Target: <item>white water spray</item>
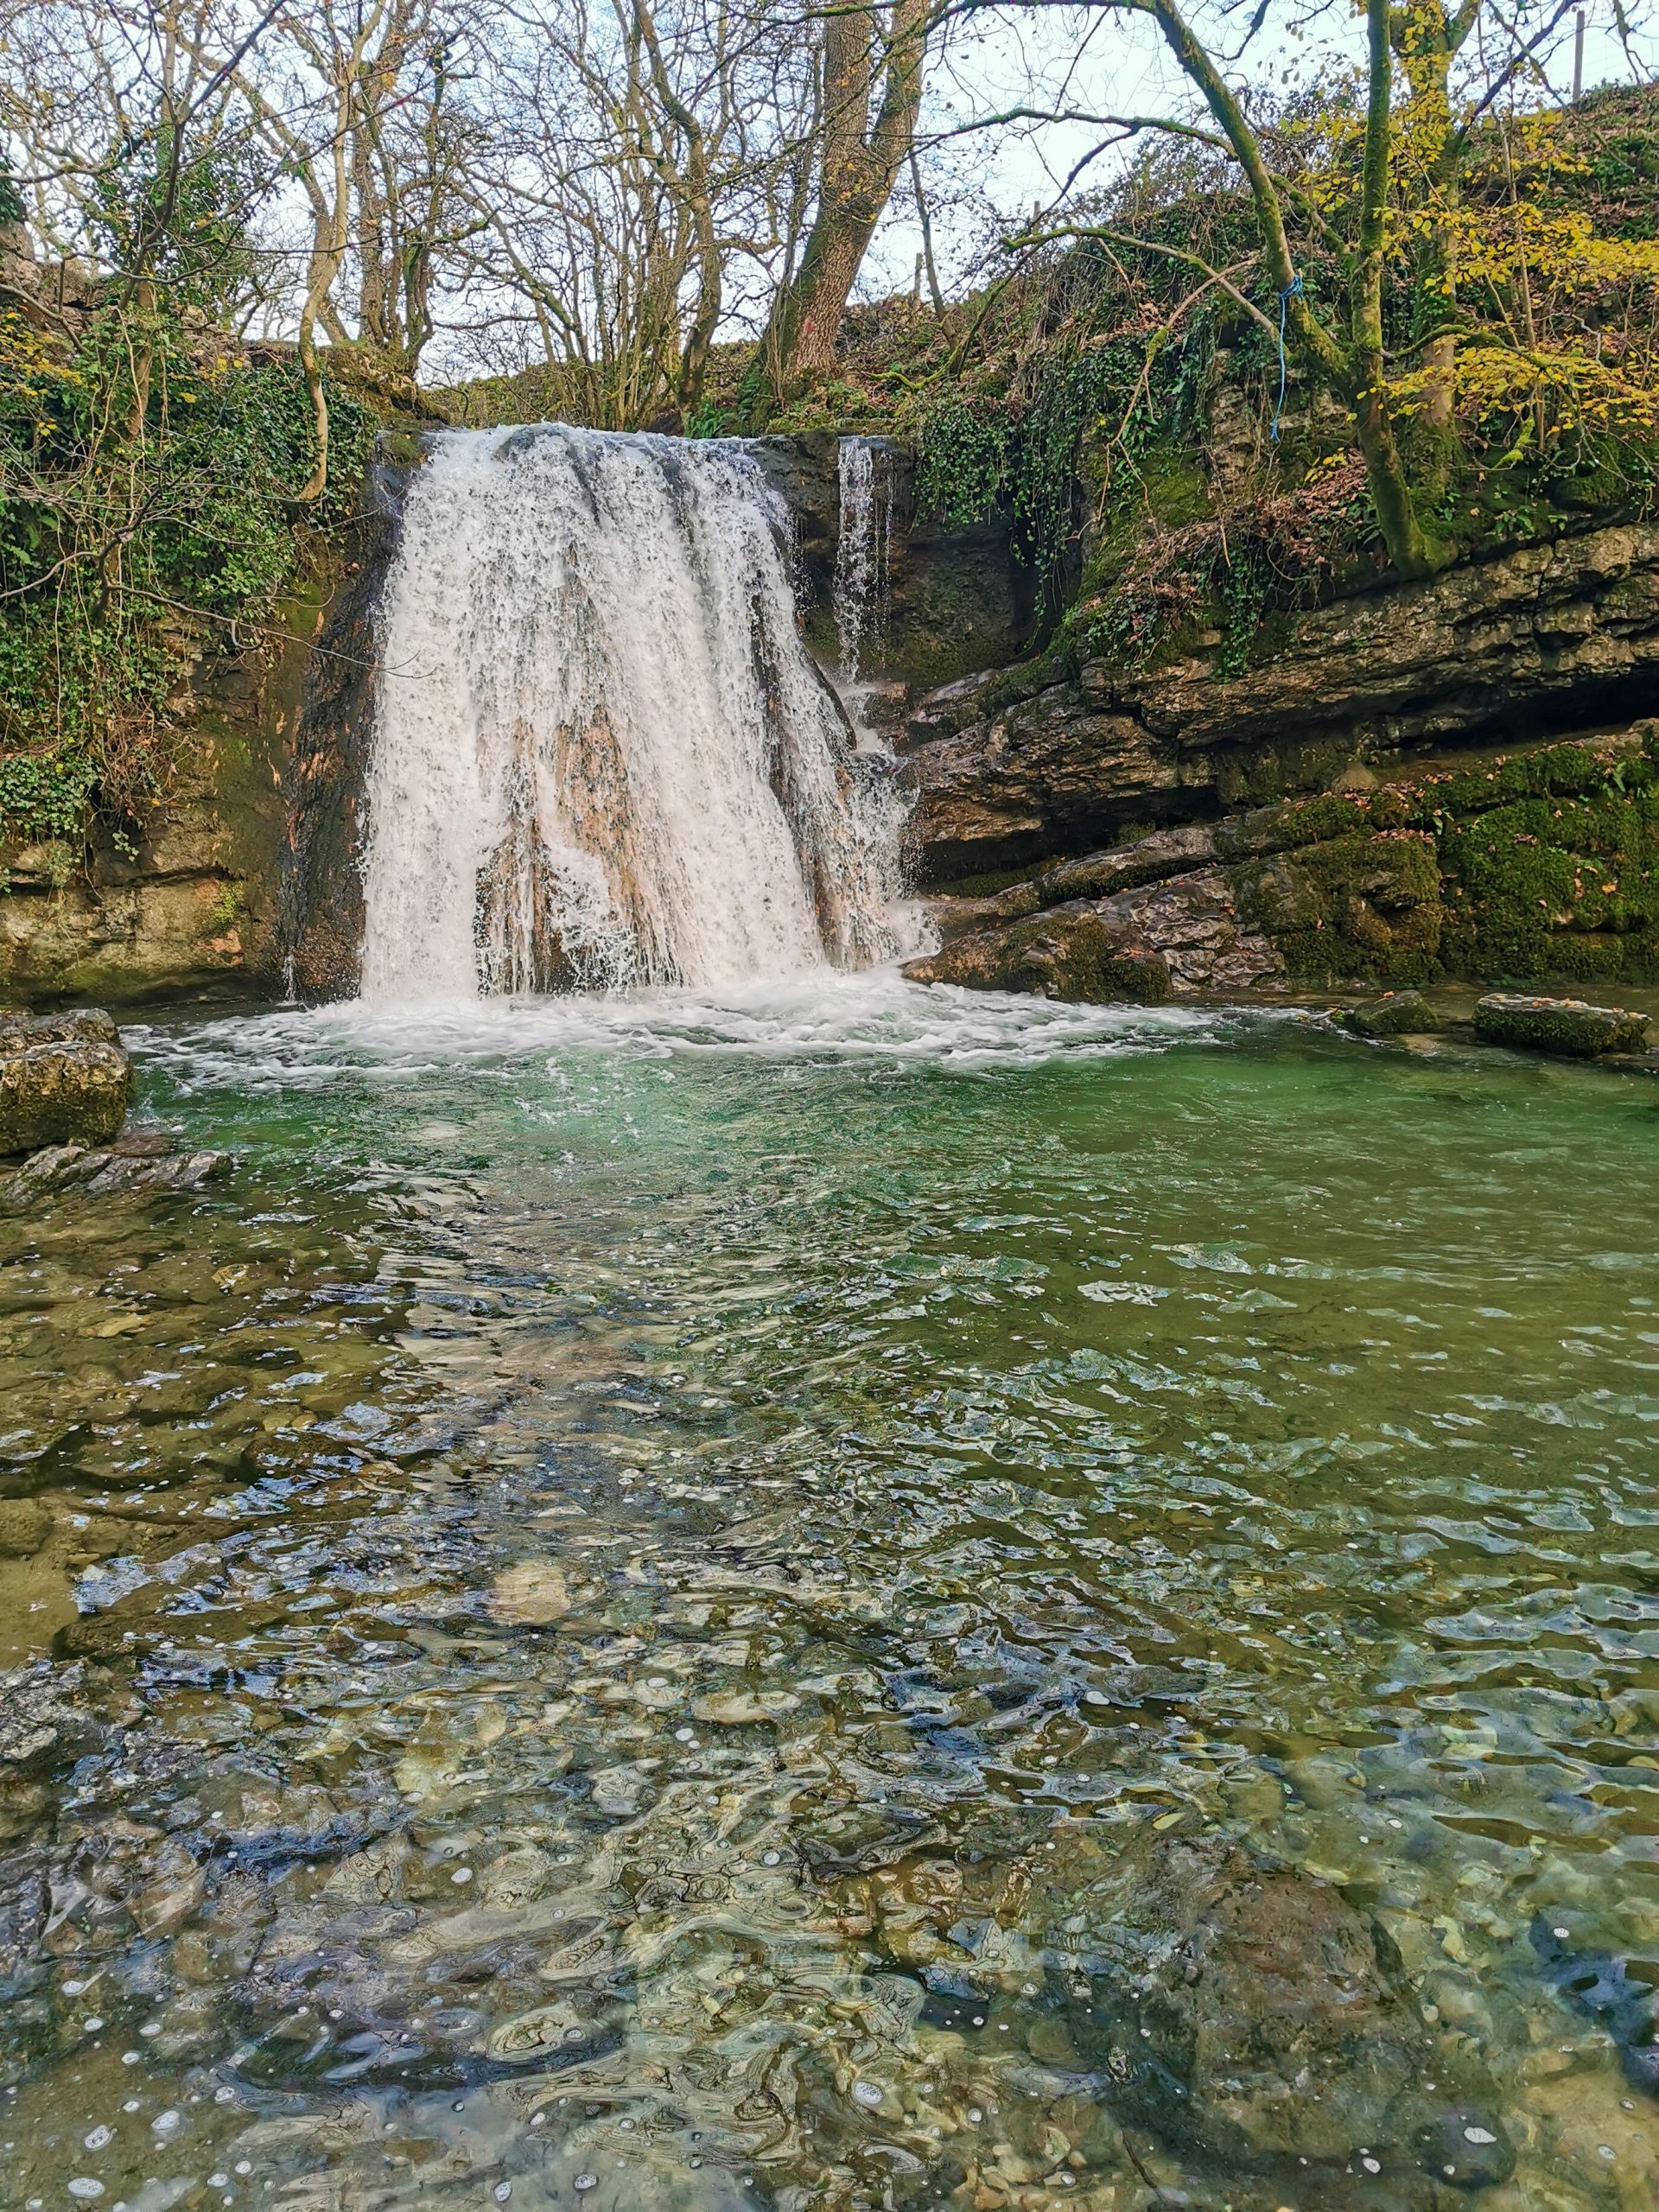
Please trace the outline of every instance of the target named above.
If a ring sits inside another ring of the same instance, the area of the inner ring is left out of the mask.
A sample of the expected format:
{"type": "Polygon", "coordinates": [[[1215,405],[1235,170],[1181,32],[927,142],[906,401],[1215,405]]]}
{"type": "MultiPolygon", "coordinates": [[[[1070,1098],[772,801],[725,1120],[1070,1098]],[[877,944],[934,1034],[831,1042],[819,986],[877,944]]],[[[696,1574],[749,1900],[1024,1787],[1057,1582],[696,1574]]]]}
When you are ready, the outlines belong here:
{"type": "Polygon", "coordinates": [[[861,676],[861,659],[867,645],[879,645],[887,614],[890,558],[891,489],[885,453],[867,438],[844,437],[837,442],[839,514],[833,607],[837,635],[840,678],[844,685],[857,684],[861,676]]]}
{"type": "Polygon", "coordinates": [[[756,462],[738,446],[547,427],[442,435],[412,486],[382,630],[383,673],[369,788],[362,996],[378,1002],[650,983],[709,986],[890,957],[902,811],[881,764],[854,756],[842,715],[798,639],[785,556],[787,514],[756,462]]]}

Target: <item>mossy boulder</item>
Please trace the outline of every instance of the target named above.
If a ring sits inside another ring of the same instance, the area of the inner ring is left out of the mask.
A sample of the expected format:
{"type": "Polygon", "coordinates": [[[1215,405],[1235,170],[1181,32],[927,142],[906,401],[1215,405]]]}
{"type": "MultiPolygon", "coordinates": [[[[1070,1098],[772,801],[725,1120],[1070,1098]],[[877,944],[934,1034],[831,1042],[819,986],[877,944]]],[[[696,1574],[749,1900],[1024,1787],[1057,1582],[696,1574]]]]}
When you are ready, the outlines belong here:
{"type": "Polygon", "coordinates": [[[1169,997],[1173,985],[1168,964],[1156,953],[1133,944],[1089,906],[1080,903],[1057,908],[1006,927],[979,931],[957,939],[937,954],[907,964],[904,973],[912,981],[1034,994],[1056,1001],[1161,1002],[1169,997]]]}
{"type": "Polygon", "coordinates": [[[1427,982],[1439,971],[1442,912],[1440,871],[1433,841],[1416,833],[1358,830],[1325,842],[1274,851],[1264,860],[1243,863],[1231,874],[1241,916],[1270,938],[1292,975],[1371,978],[1380,982],[1407,984],[1427,982]]]}
{"type": "Polygon", "coordinates": [[[1420,992],[1408,990],[1385,994],[1382,998],[1346,1009],[1338,1018],[1342,1026],[1356,1035],[1372,1040],[1433,1032],[1440,1027],[1438,1016],[1420,992]]]}
{"type": "Polygon", "coordinates": [[[110,1015],[94,1008],[46,1017],[0,1010],[0,1156],[68,1142],[105,1143],[118,1133],[131,1096],[131,1068],[110,1015]]]}
{"type": "Polygon", "coordinates": [[[1646,1016],[1624,1009],[1598,1007],[1580,1001],[1508,994],[1493,994],[1477,1003],[1474,1026],[1478,1035],[1490,1043],[1584,1059],[1614,1052],[1638,1052],[1645,1047],[1649,1024],[1646,1016]]]}

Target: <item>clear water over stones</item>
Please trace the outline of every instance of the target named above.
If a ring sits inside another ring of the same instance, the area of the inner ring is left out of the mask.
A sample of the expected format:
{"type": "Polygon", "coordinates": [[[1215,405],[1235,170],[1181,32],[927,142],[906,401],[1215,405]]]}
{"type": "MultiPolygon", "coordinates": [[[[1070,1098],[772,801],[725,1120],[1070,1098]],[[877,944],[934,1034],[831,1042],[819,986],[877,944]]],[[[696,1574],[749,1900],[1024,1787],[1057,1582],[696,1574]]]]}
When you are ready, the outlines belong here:
{"type": "Polygon", "coordinates": [[[283,1016],[136,1031],[143,1116],[245,1160],[202,1192],[62,1198],[0,1227],[0,1491],[39,1510],[42,1541],[0,1565],[10,1682],[0,1749],[0,2129],[6,2202],[46,2205],[752,2209],[1224,2206],[1634,2212],[1655,2193],[1654,1981],[1659,1125],[1646,1087],[1577,1068],[1384,1055],[1296,1020],[1065,1008],[906,988],[878,974],[752,990],[416,1015],[283,1016]]]}

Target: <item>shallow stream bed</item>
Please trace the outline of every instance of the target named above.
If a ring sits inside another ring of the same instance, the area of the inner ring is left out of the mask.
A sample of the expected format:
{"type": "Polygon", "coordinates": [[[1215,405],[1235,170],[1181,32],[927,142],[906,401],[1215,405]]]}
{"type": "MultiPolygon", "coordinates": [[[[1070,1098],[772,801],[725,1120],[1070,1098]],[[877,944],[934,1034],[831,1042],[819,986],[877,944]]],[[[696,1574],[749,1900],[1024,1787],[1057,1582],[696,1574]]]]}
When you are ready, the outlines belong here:
{"type": "Polygon", "coordinates": [[[880,976],[708,1001],[571,1001],[398,1020],[352,1012],[167,1021],[134,1032],[144,1118],[238,1154],[232,1178],[195,1198],[73,1199],[0,1230],[0,1535],[9,1774],[0,1802],[0,2203],[8,2207],[572,2208],[589,2212],[848,2212],[858,2206],[1485,2207],[1491,2212],[1634,2212],[1659,2197],[1659,2106],[1649,1992],[1659,1960],[1659,1091],[1640,1078],[1471,1052],[1375,1050],[1302,1017],[1067,1008],[912,989],[880,976]],[[1230,1840],[1370,1926],[1445,2067],[1477,2066],[1514,2169],[1484,2190],[1396,2145],[1322,2165],[1274,2155],[1246,2085],[1226,2129],[1169,2120],[1113,2038],[1164,2030],[1094,2024],[1112,1871],[1171,1840],[1230,1840]]]}

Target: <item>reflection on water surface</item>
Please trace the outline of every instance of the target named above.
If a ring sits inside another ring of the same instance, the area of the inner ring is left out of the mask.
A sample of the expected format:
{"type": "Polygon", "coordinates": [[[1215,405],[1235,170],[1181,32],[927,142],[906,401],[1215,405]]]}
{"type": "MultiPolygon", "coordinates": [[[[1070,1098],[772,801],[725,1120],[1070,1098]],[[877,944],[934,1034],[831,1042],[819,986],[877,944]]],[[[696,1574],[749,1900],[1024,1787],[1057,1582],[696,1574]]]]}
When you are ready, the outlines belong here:
{"type": "Polygon", "coordinates": [[[916,993],[879,977],[729,1002],[585,1003],[372,1024],[352,1013],[156,1026],[140,1035],[144,1111],[243,1159],[209,1196],[79,1201],[0,1227],[0,1629],[10,1651],[0,1902],[0,2202],[22,2206],[581,2207],[597,2212],[921,2206],[1637,2208],[1659,2190],[1656,1919],[1659,1100],[1637,1081],[1444,1052],[1427,1060],[1363,1048],[1293,1020],[1065,1009],[916,993]],[[1303,2016],[1305,1954],[1324,2003],[1303,2016]]]}

